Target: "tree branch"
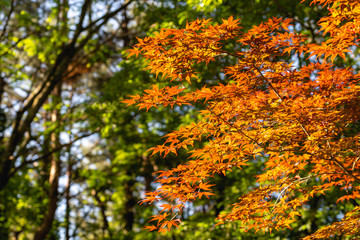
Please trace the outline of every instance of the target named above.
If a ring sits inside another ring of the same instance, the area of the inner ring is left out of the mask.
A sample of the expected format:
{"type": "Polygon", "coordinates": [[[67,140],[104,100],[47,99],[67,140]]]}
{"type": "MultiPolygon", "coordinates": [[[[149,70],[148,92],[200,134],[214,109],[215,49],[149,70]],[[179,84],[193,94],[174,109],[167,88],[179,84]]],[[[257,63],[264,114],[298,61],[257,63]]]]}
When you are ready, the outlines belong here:
{"type": "Polygon", "coordinates": [[[6,19],[2,32],[0,34],[0,39],[2,39],[6,33],[9,22],[12,14],[14,10],[14,2],[15,4],[14,0],[11,0],[9,13],[8,14],[6,17],[6,19]]]}
{"type": "Polygon", "coordinates": [[[61,150],[62,148],[71,146],[73,144],[79,140],[90,136],[100,131],[100,127],[98,130],[97,128],[94,132],[82,135],[65,144],[63,144],[57,147],[43,155],[37,158],[30,160],[26,160],[24,161],[9,174],[9,178],[13,176],[15,173],[26,165],[29,164],[45,159],[54,153],[61,150]]]}
{"type": "Polygon", "coordinates": [[[82,48],[91,38],[95,33],[99,31],[102,26],[107,23],[107,21],[123,10],[127,8],[134,0],[129,0],[129,1],[117,9],[104,15],[88,25],[88,26],[83,29],[86,30],[93,28],[95,26],[96,26],[96,27],[88,32],[88,34],[79,44],[77,48],[82,48]],[[97,27],[96,24],[101,21],[102,21],[97,27]]]}

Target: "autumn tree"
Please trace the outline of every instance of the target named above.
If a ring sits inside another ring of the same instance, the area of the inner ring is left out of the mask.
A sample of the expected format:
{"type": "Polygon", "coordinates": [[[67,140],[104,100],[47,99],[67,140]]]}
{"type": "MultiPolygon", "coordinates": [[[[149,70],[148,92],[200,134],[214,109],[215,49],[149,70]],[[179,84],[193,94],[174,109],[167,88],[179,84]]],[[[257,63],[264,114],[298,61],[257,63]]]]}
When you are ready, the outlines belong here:
{"type": "Polygon", "coordinates": [[[178,225],[185,203],[213,195],[211,181],[215,175],[225,175],[236,169],[243,169],[260,161],[265,161],[265,169],[259,169],[256,184],[251,191],[239,198],[228,211],[218,215],[218,225],[238,221],[243,230],[251,229],[267,231],[291,228],[291,224],[297,220],[301,207],[317,196],[337,192],[342,195],[335,200],[339,204],[345,201],[355,201],[354,207],[349,209],[341,221],[320,229],[304,239],[321,239],[337,236],[356,236],[359,231],[359,219],[360,209],[358,205],[360,176],[359,153],[359,76],[357,66],[340,67],[335,62],[357,53],[360,19],[360,3],[355,0],[314,0],[311,4],[318,4],[329,9],[329,15],[319,22],[322,33],[329,38],[320,44],[309,43],[306,37],[296,32],[291,19],[272,18],[246,32],[242,32],[239,21],[231,17],[220,24],[212,25],[209,20],[197,20],[188,24],[185,29],[162,29],[153,37],[144,38],[130,51],[130,55],[141,55],[148,60],[148,70],[171,81],[165,88],[154,85],[141,96],[135,95],[125,101],[128,105],[136,104],[141,108],[187,106],[201,105],[203,109],[199,113],[199,120],[167,135],[165,143],[152,148],[152,154],[168,155],[178,153],[182,148],[190,153],[188,162],[166,171],[160,171],[158,179],[159,187],[154,191],[148,193],[142,203],[158,203],[161,211],[149,221],[155,224],[145,228],[165,232],[178,225]],[[200,65],[223,60],[227,58],[233,59],[237,62],[220,70],[229,81],[220,82],[215,86],[206,86],[192,91],[189,85],[196,77],[200,65]],[[299,59],[307,59],[308,64],[300,64],[299,59]],[[232,48],[224,47],[226,42],[232,42],[232,48]],[[198,142],[205,142],[204,146],[198,147],[198,142]]]}

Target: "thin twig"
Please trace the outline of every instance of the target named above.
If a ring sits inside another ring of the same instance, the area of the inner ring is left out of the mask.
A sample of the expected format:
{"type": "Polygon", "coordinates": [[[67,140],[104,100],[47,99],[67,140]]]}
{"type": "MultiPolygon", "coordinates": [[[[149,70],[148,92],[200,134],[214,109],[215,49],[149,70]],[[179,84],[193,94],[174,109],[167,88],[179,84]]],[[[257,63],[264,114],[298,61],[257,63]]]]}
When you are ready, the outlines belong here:
{"type": "Polygon", "coordinates": [[[358,156],[356,160],[354,162],[352,167],[352,171],[354,171],[356,163],[357,163],[360,158],[360,156],[358,156]]]}
{"type": "MultiPolygon", "coordinates": [[[[284,100],[279,93],[272,84],[270,80],[264,76],[260,69],[254,64],[253,65],[253,66],[259,73],[262,79],[264,80],[268,83],[270,87],[281,101],[281,103],[285,105],[286,107],[286,102],[285,104],[284,100]]],[[[301,123],[297,117],[295,117],[296,122],[298,123],[307,136],[309,139],[310,137],[310,135],[303,124],[301,123]]]]}
{"type": "Polygon", "coordinates": [[[302,178],[296,180],[292,182],[288,185],[281,191],[279,196],[277,197],[276,202],[275,202],[272,210],[271,213],[273,213],[279,200],[281,197],[289,187],[298,182],[301,183],[307,181],[308,181],[309,177],[310,178],[314,176],[310,175],[309,176],[302,178]]]}

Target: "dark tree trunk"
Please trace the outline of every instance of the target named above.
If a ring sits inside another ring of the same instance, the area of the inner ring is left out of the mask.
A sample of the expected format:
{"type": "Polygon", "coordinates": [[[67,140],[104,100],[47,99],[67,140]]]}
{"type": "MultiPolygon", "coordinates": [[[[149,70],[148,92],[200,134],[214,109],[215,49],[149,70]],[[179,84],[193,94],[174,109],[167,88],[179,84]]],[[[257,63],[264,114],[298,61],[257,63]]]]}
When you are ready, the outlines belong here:
{"type": "MultiPolygon", "coordinates": [[[[133,195],[134,188],[135,182],[132,178],[131,180],[127,181],[124,186],[125,188],[125,200],[126,198],[125,207],[125,211],[124,215],[125,223],[125,229],[127,232],[131,232],[132,231],[135,217],[135,209],[136,201],[134,196],[133,195]]],[[[129,170],[126,174],[129,176],[131,176],[131,172],[129,170]]]]}
{"type": "Polygon", "coordinates": [[[99,196],[97,191],[94,188],[91,192],[98,204],[98,206],[99,206],[103,221],[103,228],[102,226],[103,233],[103,237],[105,240],[105,233],[108,232],[110,239],[113,239],[113,235],[111,230],[109,227],[109,225],[106,214],[106,202],[103,202],[99,196]]]}

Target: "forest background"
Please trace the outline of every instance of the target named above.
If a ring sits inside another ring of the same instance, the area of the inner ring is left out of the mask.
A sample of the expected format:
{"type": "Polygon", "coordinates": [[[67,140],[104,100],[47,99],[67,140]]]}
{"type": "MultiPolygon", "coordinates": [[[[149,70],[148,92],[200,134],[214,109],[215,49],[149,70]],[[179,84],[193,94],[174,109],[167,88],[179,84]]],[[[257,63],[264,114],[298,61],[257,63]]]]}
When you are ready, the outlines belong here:
{"type": "MultiPolygon", "coordinates": [[[[245,31],[271,17],[276,16],[294,19],[295,29],[307,36],[310,43],[321,43],[326,37],[319,32],[318,20],[329,12],[320,6],[298,1],[284,0],[229,1],[225,0],[153,1],[96,1],[92,0],[76,1],[18,1],[0,0],[0,138],[1,142],[0,175],[0,239],[269,239],[297,239],[313,233],[321,227],[342,219],[346,211],[357,205],[356,200],[336,205],[337,195],[318,195],[300,210],[301,215],[290,229],[269,233],[240,230],[236,222],[226,225],[214,226],[215,218],[251,188],[256,180],[253,176],[264,168],[263,161],[242,170],[235,170],[225,176],[219,175],[213,181],[215,195],[187,205],[182,214],[181,228],[162,235],[142,230],[150,216],[159,211],[156,206],[137,205],[147,191],[154,190],[157,186],[153,172],[172,168],[186,160],[185,152],[163,158],[156,155],[150,156],[146,150],[163,142],[162,136],[197,119],[197,112],[203,106],[181,107],[170,109],[151,109],[146,112],[125,105],[122,101],[130,95],[139,94],[155,83],[161,83],[154,74],[143,71],[147,63],[141,58],[127,58],[126,49],[137,43],[136,37],[152,36],[159,28],[182,28],[186,23],[199,18],[211,18],[215,23],[233,16],[240,19],[245,31]]],[[[203,68],[192,88],[214,85],[225,78],[218,72],[215,64],[210,63],[203,68]]],[[[346,63],[352,65],[358,56],[351,56],[346,63]]],[[[346,65],[340,61],[339,66],[346,65]]]]}

